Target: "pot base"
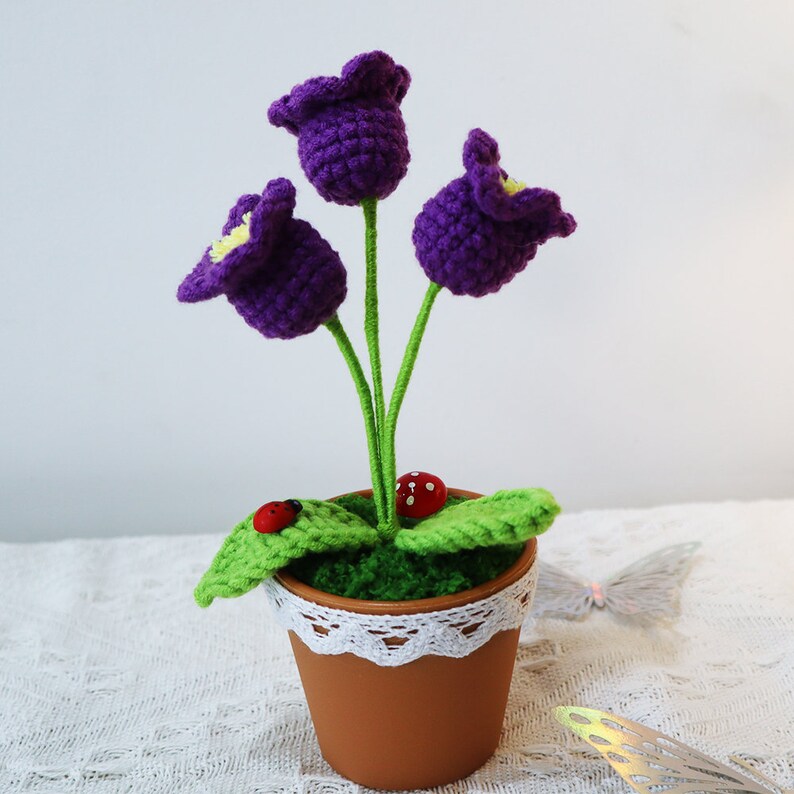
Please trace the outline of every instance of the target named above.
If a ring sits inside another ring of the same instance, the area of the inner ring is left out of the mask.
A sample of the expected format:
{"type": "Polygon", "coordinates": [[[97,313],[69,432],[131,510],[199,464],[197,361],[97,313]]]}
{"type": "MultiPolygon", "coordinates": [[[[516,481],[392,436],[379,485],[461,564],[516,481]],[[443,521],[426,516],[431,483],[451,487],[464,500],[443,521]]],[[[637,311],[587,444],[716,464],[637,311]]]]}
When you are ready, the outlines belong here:
{"type": "Polygon", "coordinates": [[[293,632],[288,632],[322,753],[332,768],[352,781],[371,788],[398,790],[430,788],[456,781],[473,773],[493,755],[500,738],[520,630],[500,631],[484,645],[462,659],[428,655],[403,666],[385,668],[351,654],[320,656],[309,649],[293,632]]]}

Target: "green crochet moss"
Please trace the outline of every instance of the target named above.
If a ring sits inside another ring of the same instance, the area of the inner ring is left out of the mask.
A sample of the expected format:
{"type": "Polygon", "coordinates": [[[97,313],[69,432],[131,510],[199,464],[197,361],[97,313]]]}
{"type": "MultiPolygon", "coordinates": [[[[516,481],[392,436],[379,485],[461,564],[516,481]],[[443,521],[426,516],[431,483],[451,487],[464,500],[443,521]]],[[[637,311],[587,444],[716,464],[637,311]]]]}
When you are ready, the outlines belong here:
{"type": "MultiPolygon", "coordinates": [[[[476,586],[497,576],[516,560],[526,540],[543,532],[550,526],[560,509],[550,493],[542,489],[522,489],[501,492],[475,500],[451,497],[441,511],[421,521],[402,520],[404,528],[398,532],[394,543],[361,550],[345,550],[330,554],[308,555],[290,565],[289,570],[300,580],[320,590],[351,598],[377,600],[407,600],[452,594],[476,586]]],[[[373,500],[356,495],[349,495],[336,500],[338,504],[373,524],[377,521],[373,500]]]]}
{"type": "Polygon", "coordinates": [[[290,564],[289,571],[303,582],[322,591],[350,598],[386,601],[419,599],[452,594],[474,587],[492,579],[512,565],[521,553],[524,544],[502,545],[450,554],[418,555],[403,551],[390,543],[358,551],[344,551],[330,555],[309,555],[290,564]]]}

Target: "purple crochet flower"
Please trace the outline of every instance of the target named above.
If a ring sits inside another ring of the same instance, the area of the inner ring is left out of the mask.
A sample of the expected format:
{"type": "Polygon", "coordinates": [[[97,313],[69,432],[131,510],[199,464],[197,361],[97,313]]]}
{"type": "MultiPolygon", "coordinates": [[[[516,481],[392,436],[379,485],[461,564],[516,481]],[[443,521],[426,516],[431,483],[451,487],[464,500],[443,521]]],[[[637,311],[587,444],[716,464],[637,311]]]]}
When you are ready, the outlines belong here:
{"type": "Polygon", "coordinates": [[[416,219],[412,238],[415,246],[417,258],[429,279],[456,294],[478,297],[497,291],[522,271],[537,252],[537,247],[552,237],[566,237],[576,229],[576,222],[571,215],[562,211],[559,196],[554,192],[540,188],[530,188],[509,178],[499,164],[499,154],[497,142],[481,129],[475,129],[470,132],[463,150],[464,176],[452,181],[426,203],[416,219]]]}
{"type": "Polygon", "coordinates": [[[356,205],[366,198],[383,199],[393,192],[406,173],[410,156],[404,122],[399,106],[410,84],[409,72],[384,52],[376,51],[357,55],[343,67],[340,77],[314,77],[297,86],[270,106],[267,117],[274,126],[283,127],[298,137],[298,152],[301,165],[307,177],[325,200],[345,205],[356,205]]]}
{"type": "Polygon", "coordinates": [[[211,244],[200,261],[179,287],[176,297],[183,302],[197,302],[224,294],[247,323],[266,337],[288,339],[310,333],[333,317],[346,295],[346,271],[337,253],[323,237],[307,222],[292,217],[295,204],[295,188],[286,178],[269,181],[261,195],[249,194],[240,197],[230,211],[220,239],[211,244]]]}

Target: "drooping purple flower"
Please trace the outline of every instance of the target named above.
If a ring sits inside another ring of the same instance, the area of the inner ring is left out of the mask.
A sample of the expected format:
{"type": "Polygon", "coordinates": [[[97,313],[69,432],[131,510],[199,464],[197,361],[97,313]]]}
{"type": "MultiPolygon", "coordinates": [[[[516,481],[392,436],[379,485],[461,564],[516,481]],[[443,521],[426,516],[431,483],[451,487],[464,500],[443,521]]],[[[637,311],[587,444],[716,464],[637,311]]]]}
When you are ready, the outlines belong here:
{"type": "Polygon", "coordinates": [[[429,279],[456,294],[478,297],[497,291],[519,273],[536,254],[538,246],[553,237],[566,237],[576,229],[576,222],[571,215],[562,211],[559,196],[550,190],[527,187],[511,179],[499,164],[500,159],[497,142],[481,129],[474,129],[469,134],[463,150],[464,176],[452,181],[426,203],[416,219],[412,238],[415,246],[417,258],[429,279]]]}
{"type": "Polygon", "coordinates": [[[261,195],[249,194],[240,197],[230,211],[220,239],[209,246],[200,261],[179,287],[176,297],[183,302],[198,302],[224,294],[247,323],[268,338],[288,339],[310,333],[333,317],[346,295],[346,271],[336,251],[309,223],[292,217],[295,204],[295,188],[288,179],[276,179],[269,182],[261,195]]]}
{"type": "Polygon", "coordinates": [[[297,86],[270,106],[267,117],[274,126],[285,128],[297,137],[300,163],[307,177],[325,200],[345,205],[356,205],[366,198],[383,199],[393,192],[406,173],[410,157],[405,126],[399,106],[410,85],[410,74],[384,52],[374,51],[356,56],[342,67],[341,77],[314,77],[297,86]]]}

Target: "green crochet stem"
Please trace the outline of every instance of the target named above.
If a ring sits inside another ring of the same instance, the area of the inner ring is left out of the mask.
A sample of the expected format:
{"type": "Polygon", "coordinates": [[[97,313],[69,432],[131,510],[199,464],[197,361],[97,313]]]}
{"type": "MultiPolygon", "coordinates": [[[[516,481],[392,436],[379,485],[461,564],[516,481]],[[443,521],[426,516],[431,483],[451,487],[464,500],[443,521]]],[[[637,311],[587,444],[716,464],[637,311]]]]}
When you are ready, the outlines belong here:
{"type": "Polygon", "coordinates": [[[383,480],[386,491],[387,523],[392,537],[400,529],[396,514],[396,494],[395,490],[396,476],[395,438],[398,417],[417,357],[419,349],[433,304],[442,287],[431,281],[408,341],[392,394],[381,438],[382,442],[381,457],[383,468],[383,480]]]}
{"type": "Polygon", "coordinates": [[[377,198],[372,197],[361,200],[365,223],[365,249],[366,273],[364,331],[368,348],[374,393],[375,419],[378,432],[378,454],[382,455],[381,447],[385,416],[385,408],[379,335],[379,318],[377,284],[377,198]]]}
{"type": "Polygon", "coordinates": [[[386,534],[388,515],[379,454],[378,433],[370,388],[357,355],[337,315],[324,324],[334,337],[351,373],[359,398],[364,419],[367,438],[373,494],[377,512],[379,533],[386,534]]]}
{"type": "Polygon", "coordinates": [[[365,221],[365,245],[366,275],[364,328],[371,368],[374,399],[359,360],[336,314],[326,325],[336,340],[349,368],[359,395],[367,435],[374,499],[377,511],[379,536],[386,541],[392,539],[401,528],[396,513],[396,466],[395,443],[397,420],[413,370],[432,306],[442,287],[431,281],[410,336],[390,400],[388,414],[385,406],[379,336],[379,319],[377,285],[377,199],[373,197],[361,200],[365,221]]]}

